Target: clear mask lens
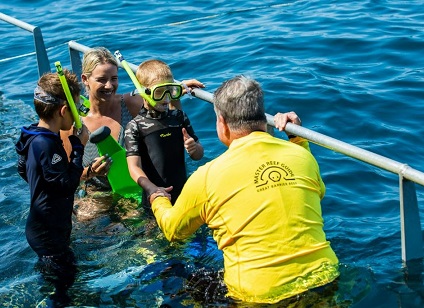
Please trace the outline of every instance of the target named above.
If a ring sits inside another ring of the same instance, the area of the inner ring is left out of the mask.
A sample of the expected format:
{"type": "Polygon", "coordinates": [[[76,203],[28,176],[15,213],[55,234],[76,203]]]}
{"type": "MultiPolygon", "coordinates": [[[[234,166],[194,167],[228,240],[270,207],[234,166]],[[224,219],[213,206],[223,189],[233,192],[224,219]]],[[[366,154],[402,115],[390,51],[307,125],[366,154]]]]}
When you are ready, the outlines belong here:
{"type": "Polygon", "coordinates": [[[182,87],[180,84],[176,84],[172,83],[174,84],[164,84],[158,85],[153,87],[151,91],[151,97],[152,97],[154,101],[159,101],[163,100],[166,94],[169,94],[170,98],[173,100],[179,99],[182,95],[182,87]]]}

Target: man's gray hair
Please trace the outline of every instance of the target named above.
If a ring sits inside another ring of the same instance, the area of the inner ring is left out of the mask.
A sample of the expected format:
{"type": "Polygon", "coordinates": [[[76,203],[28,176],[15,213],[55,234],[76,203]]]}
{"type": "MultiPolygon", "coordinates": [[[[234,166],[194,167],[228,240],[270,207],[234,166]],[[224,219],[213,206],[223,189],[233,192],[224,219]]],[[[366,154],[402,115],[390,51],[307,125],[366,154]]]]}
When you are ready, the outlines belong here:
{"type": "Polygon", "coordinates": [[[241,131],[249,131],[260,130],[266,122],[266,117],[264,109],[264,99],[263,92],[259,83],[253,79],[248,78],[243,75],[240,75],[224,82],[214,93],[214,108],[217,116],[221,115],[227,123],[230,129],[241,131]]]}

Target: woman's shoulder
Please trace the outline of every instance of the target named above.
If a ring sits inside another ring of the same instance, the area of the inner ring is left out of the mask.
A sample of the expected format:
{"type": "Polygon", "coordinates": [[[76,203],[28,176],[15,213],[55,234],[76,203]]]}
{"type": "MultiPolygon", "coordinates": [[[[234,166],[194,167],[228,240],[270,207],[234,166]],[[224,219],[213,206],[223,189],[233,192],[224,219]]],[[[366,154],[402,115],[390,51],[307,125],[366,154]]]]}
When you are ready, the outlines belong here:
{"type": "Polygon", "coordinates": [[[122,103],[123,101],[125,105],[128,110],[132,116],[133,117],[134,117],[138,114],[140,110],[143,105],[143,99],[138,95],[134,95],[134,96],[129,93],[124,93],[126,94],[119,94],[119,98],[122,103]]]}

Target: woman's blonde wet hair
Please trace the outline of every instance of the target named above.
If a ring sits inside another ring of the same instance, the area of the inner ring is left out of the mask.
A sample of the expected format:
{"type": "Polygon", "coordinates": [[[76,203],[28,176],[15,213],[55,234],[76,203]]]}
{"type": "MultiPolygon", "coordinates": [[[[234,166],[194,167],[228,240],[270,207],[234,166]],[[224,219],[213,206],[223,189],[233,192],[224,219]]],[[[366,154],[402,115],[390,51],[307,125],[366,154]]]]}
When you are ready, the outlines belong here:
{"type": "Polygon", "coordinates": [[[118,68],[118,63],[113,55],[107,48],[101,47],[97,47],[91,49],[84,53],[82,65],[82,73],[88,78],[90,77],[94,69],[99,65],[108,63],[113,65],[118,68]]]}

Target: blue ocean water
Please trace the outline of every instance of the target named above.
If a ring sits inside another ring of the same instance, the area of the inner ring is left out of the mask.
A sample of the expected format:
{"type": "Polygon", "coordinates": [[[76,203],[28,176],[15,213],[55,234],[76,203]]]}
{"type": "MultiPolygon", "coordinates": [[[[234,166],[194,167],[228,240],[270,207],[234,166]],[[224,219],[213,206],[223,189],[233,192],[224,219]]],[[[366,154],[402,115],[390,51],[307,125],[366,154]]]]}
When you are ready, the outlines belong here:
{"type": "MultiPolygon", "coordinates": [[[[0,12],[41,28],[50,61],[60,61],[64,67],[71,67],[67,44],[71,39],[89,47],[104,46],[114,51],[119,49],[134,65],[149,58],[159,58],[170,64],[176,79],[196,78],[206,84],[206,90],[212,92],[225,80],[239,74],[251,76],[261,83],[265,92],[267,114],[294,110],[300,116],[305,127],[406,164],[423,172],[424,146],[420,139],[424,134],[423,118],[424,52],[424,4],[420,1],[205,1],[93,1],[18,1],[0,4],[0,12]]],[[[401,259],[398,177],[392,174],[311,143],[311,148],[320,166],[327,192],[322,204],[326,233],[341,262],[339,301],[349,301],[352,307],[423,307],[424,288],[420,269],[405,274],[401,259]]],[[[104,212],[95,219],[74,222],[73,242],[81,272],[71,291],[74,306],[107,307],[156,307],[168,302],[172,307],[195,307],[188,294],[183,291],[181,279],[172,266],[182,261],[194,270],[203,266],[222,267],[222,257],[209,233],[202,229],[191,242],[170,245],[155,228],[137,217],[123,200],[105,199],[104,212]]],[[[28,186],[17,175],[14,145],[21,127],[37,120],[32,104],[32,92],[38,76],[32,36],[23,30],[0,20],[0,183],[0,305],[6,307],[33,307],[44,299],[50,290],[34,269],[36,257],[25,240],[24,228],[29,206],[28,186]]],[[[211,104],[198,100],[185,98],[183,104],[205,149],[205,158],[199,162],[188,162],[189,172],[226,150],[216,137],[214,112],[211,104]]],[[[130,79],[121,70],[119,91],[123,93],[133,89],[130,79]]],[[[422,186],[416,186],[422,218],[424,198],[422,186]]]]}

